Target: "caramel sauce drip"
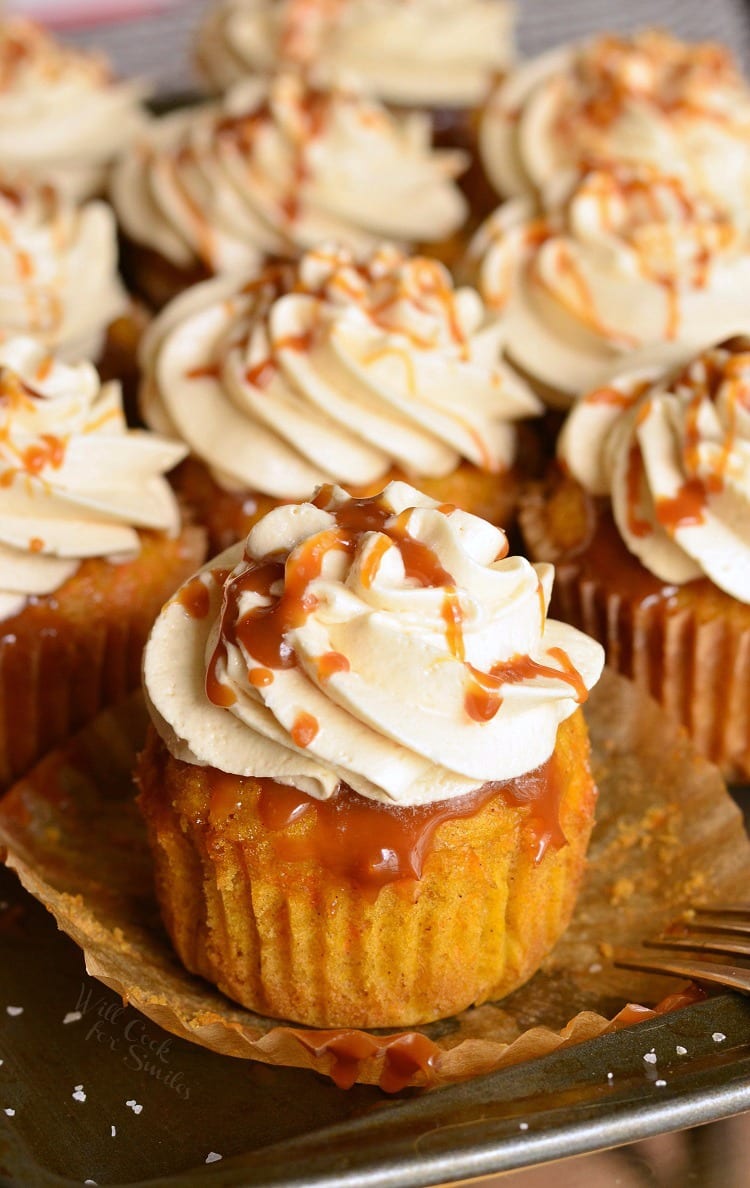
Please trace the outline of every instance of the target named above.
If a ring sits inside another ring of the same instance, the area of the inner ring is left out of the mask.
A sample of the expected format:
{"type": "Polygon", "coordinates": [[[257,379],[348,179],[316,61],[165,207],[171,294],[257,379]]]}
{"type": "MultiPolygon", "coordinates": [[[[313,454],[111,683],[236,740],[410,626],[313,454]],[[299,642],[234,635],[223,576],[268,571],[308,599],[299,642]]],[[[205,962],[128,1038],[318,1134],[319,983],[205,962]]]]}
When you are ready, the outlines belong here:
{"type": "Polygon", "coordinates": [[[680,528],[702,524],[705,520],[706,498],[706,490],[704,485],[699,479],[691,479],[682,484],[674,498],[658,498],[655,503],[656,517],[663,528],[672,535],[680,528]]]}
{"type": "MultiPolygon", "coordinates": [[[[554,756],[538,768],[514,780],[488,783],[469,795],[420,806],[404,807],[383,804],[360,796],[344,785],[329,800],[317,800],[298,790],[266,778],[250,781],[260,789],[256,808],[261,821],[272,836],[271,841],[277,859],[282,862],[311,862],[354,884],[373,902],[383,887],[395,882],[419,880],[433,848],[436,829],[445,822],[473,817],[495,801],[506,806],[528,809],[524,825],[535,863],[540,863],[548,849],[559,849],[567,843],[560,822],[560,807],[563,785],[554,756]]],[[[242,797],[242,780],[226,776],[210,773],[211,818],[220,810],[212,806],[226,804],[226,778],[234,781],[232,797],[242,797]]]]}
{"type": "Polygon", "coordinates": [[[502,688],[509,684],[517,684],[540,677],[545,677],[560,680],[570,685],[578,704],[582,704],[588,698],[588,691],[582,678],[562,648],[555,647],[548,649],[547,655],[558,661],[560,667],[546,665],[525,654],[517,654],[507,661],[494,664],[489,672],[483,672],[468,664],[470,679],[465,699],[466,712],[474,720],[484,722],[492,720],[502,704],[502,688]]]}
{"type": "Polygon", "coordinates": [[[642,457],[638,445],[634,443],[630,448],[627,465],[626,480],[627,517],[629,530],[637,538],[642,538],[651,534],[652,528],[649,522],[638,513],[641,495],[641,486],[644,474],[642,457]]]}
{"type": "Polygon", "coordinates": [[[174,599],[183,607],[189,616],[195,619],[203,619],[208,615],[210,607],[210,595],[207,585],[197,576],[184,585],[174,599]]]}
{"type": "Polygon", "coordinates": [[[302,710],[296,717],[290,731],[292,739],[297,746],[301,748],[307,748],[319,732],[319,723],[312,715],[302,710]]]}
{"type": "Polygon", "coordinates": [[[64,438],[51,434],[41,434],[40,439],[41,444],[30,446],[20,454],[21,465],[29,474],[37,475],[48,466],[58,470],[65,460],[66,444],[64,438]]]}
{"type": "Polygon", "coordinates": [[[624,409],[628,408],[634,403],[635,397],[633,393],[625,393],[612,386],[606,386],[597,389],[587,394],[585,398],[586,404],[599,405],[608,405],[624,409]]]}
{"type": "Polygon", "coordinates": [[[189,369],[185,374],[185,378],[193,380],[196,379],[208,378],[219,379],[223,370],[219,361],[204,365],[189,369]]]}
{"type": "Polygon", "coordinates": [[[422,1074],[427,1085],[436,1082],[436,1072],[442,1049],[425,1035],[415,1032],[392,1036],[380,1037],[361,1031],[346,1029],[330,1031],[307,1031],[295,1029],[294,1036],[317,1058],[328,1054],[331,1058],[329,1074],[339,1089],[349,1089],[355,1084],[365,1063],[372,1059],[383,1059],[378,1085],[386,1093],[398,1093],[410,1085],[417,1074],[422,1074]]]}
{"type": "Polygon", "coordinates": [[[337,652],[329,652],[324,654],[318,659],[317,664],[318,679],[321,683],[327,681],[335,674],[341,672],[348,672],[350,669],[350,664],[346,656],[337,652]]]}
{"type": "Polygon", "coordinates": [[[248,675],[249,682],[253,687],[258,688],[266,687],[273,683],[274,675],[269,669],[260,667],[250,668],[248,675]]]}

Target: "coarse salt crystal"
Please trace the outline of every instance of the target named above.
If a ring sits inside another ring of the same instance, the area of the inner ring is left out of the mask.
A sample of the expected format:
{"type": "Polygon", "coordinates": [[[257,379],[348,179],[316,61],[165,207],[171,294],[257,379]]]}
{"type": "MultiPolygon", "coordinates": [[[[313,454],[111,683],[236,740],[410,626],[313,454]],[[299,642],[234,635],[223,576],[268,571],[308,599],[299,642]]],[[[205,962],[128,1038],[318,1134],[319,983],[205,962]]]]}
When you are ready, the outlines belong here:
{"type": "Polygon", "coordinates": [[[657,1060],[657,1055],[653,1052],[649,1052],[644,1055],[643,1058],[644,1061],[649,1064],[656,1064],[657,1060]]]}
{"type": "Polygon", "coordinates": [[[75,1086],[72,1096],[73,1100],[80,1102],[85,1102],[87,1099],[84,1089],[83,1084],[75,1086]]]}
{"type": "Polygon", "coordinates": [[[662,1079],[657,1079],[654,1083],[656,1087],[665,1087],[667,1083],[666,1080],[662,1079]]]}
{"type": "Polygon", "coordinates": [[[687,1054],[687,1049],[681,1045],[676,1045],[676,1053],[681,1056],[687,1054]]]}
{"type": "Polygon", "coordinates": [[[218,1153],[211,1151],[207,1156],[205,1160],[205,1164],[209,1164],[222,1160],[222,1155],[218,1153]]]}
{"type": "Polygon", "coordinates": [[[4,1108],[4,1113],[9,1117],[14,1117],[15,1115],[15,1109],[11,1108],[4,1108]]]}
{"type": "Polygon", "coordinates": [[[719,1032],[714,1032],[712,1035],[712,1039],[714,1043],[723,1043],[726,1039],[726,1034],[719,1032]]]}
{"type": "Polygon", "coordinates": [[[79,1011],[72,1011],[65,1014],[63,1021],[63,1025],[68,1025],[74,1023],[78,1021],[82,1018],[82,1013],[79,1011]]]}
{"type": "Polygon", "coordinates": [[[519,1125],[519,1129],[523,1131],[528,1130],[529,1123],[525,1122],[521,1122],[519,1125]]]}
{"type": "Polygon", "coordinates": [[[6,1011],[9,1016],[14,1017],[20,1016],[23,1012],[25,1008],[18,1006],[7,1006],[6,1011]]]}
{"type": "Polygon", "coordinates": [[[134,1114],[138,1115],[142,1112],[143,1106],[135,1101],[135,1099],[131,1099],[126,1101],[126,1106],[132,1110],[134,1114]]]}

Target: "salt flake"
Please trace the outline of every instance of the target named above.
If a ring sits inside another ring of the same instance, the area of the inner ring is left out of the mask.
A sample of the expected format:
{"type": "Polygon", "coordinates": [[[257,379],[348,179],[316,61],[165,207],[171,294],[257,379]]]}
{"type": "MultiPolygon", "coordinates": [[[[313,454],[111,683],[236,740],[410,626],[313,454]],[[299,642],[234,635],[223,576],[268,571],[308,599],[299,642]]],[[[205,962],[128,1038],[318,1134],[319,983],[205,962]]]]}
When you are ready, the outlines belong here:
{"type": "Polygon", "coordinates": [[[205,1160],[205,1164],[210,1164],[222,1160],[222,1155],[218,1153],[211,1151],[207,1156],[205,1160]]]}

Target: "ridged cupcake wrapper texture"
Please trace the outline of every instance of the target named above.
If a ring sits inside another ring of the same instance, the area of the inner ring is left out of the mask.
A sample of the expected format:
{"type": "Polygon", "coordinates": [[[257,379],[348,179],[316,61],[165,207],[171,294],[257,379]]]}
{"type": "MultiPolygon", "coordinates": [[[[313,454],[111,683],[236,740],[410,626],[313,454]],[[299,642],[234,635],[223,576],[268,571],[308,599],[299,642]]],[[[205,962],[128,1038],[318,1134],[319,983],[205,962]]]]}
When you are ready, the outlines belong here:
{"type": "Polygon", "coordinates": [[[366,1031],[299,1029],[243,1010],[184,970],[167,941],[150,888],[153,872],[142,820],[133,801],[132,766],[144,740],[146,713],[138,699],[103,715],[63,749],[48,757],[0,803],[0,849],[27,889],[49,908],[60,926],[84,949],[87,969],[145,1015],[174,1034],[226,1055],[316,1070],[346,1086],[358,1081],[387,1089],[444,1084],[549,1053],[651,1016],[646,1008],[620,1010],[624,1002],[657,1002],[677,989],[674,980],[616,970],[611,963],[612,944],[633,945],[673,920],[687,905],[750,897],[750,848],[738,809],[729,797],[717,770],[700,757],[663,711],[626,680],[607,671],[585,707],[592,741],[592,766],[600,794],[587,871],[570,927],[536,976],[497,1007],[489,1003],[433,1025],[376,1035],[366,1031]]]}
{"type": "Polygon", "coordinates": [[[6,788],[43,755],[61,743],[104,708],[122,699],[139,686],[143,647],[154,620],[164,602],[201,562],[205,551],[203,532],[190,526],[177,540],[160,540],[152,535],[144,542],[141,555],[133,561],[111,566],[101,561],[86,562],[60,590],[46,599],[39,599],[4,624],[0,633],[0,789],[6,788]]]}
{"type": "Polygon", "coordinates": [[[742,782],[750,779],[750,630],[723,618],[702,622],[699,611],[686,607],[672,608],[665,599],[642,604],[606,589],[606,583],[578,575],[573,567],[561,566],[557,570],[551,613],[598,639],[605,647],[609,665],[634,681],[637,687],[650,694],[685,727],[699,750],[720,767],[727,780],[742,782]]]}
{"type": "MultiPolygon", "coordinates": [[[[155,858],[157,889],[168,931],[184,964],[253,1010],[318,1026],[383,1027],[417,1024],[452,1015],[474,1003],[504,996],[528,979],[567,926],[576,897],[593,819],[594,789],[585,772],[586,749],[582,746],[582,777],[570,780],[562,810],[563,831],[570,843],[558,850],[549,849],[540,865],[534,863],[534,845],[525,826],[526,810],[495,804],[481,844],[470,833],[466,840],[437,850],[427,858],[420,882],[385,885],[373,899],[352,883],[303,862],[276,863],[245,843],[219,838],[203,823],[191,826],[173,803],[163,761],[141,766],[143,805],[155,858]]],[[[165,750],[153,735],[145,755],[165,750]]]]}

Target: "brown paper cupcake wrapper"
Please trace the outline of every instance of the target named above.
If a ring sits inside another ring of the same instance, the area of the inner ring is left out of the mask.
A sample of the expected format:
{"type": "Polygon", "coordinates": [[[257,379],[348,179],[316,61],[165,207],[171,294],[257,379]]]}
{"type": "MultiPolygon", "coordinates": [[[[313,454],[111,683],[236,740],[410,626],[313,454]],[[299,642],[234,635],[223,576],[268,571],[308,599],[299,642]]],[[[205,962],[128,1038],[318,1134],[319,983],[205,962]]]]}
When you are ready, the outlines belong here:
{"type": "Polygon", "coordinates": [[[160,540],[152,534],[143,537],[140,557],[118,566],[96,559],[88,561],[54,595],[31,604],[4,624],[0,640],[0,789],[5,788],[106,706],[114,704],[139,686],[143,648],[152,624],[163,603],[201,562],[205,551],[202,531],[189,527],[178,540],[160,540]]]}
{"type": "Polygon", "coordinates": [[[238,1008],[180,966],[162,930],[152,889],[152,874],[144,826],[136,809],[130,771],[144,735],[145,711],[137,700],[103,715],[68,746],[44,760],[0,804],[0,847],[26,887],[52,912],[60,925],[84,950],[88,970],[165,1029],[224,1054],[313,1069],[348,1084],[359,1081],[397,1090],[407,1085],[444,1084],[544,1054],[649,1016],[644,1009],[622,1011],[626,1002],[657,1002],[676,987],[673,980],[615,970],[610,961],[612,940],[627,947],[664,926],[691,903],[750,896],[750,850],[739,812],[727,794],[717,770],[703,761],[661,710],[624,679],[607,672],[587,704],[595,774],[600,790],[598,818],[581,895],[569,929],[534,979],[498,1005],[487,1004],[436,1024],[388,1035],[359,1031],[319,1031],[290,1027],[238,1008]]]}
{"type": "Polygon", "coordinates": [[[686,606],[672,612],[664,601],[641,605],[620,594],[608,593],[602,583],[560,569],[556,581],[555,604],[560,617],[600,640],[606,648],[608,663],[653,696],[687,729],[698,749],[720,767],[728,780],[740,781],[750,779],[750,630],[727,620],[701,621],[700,614],[686,606]]]}

